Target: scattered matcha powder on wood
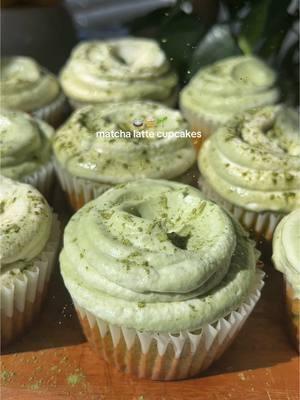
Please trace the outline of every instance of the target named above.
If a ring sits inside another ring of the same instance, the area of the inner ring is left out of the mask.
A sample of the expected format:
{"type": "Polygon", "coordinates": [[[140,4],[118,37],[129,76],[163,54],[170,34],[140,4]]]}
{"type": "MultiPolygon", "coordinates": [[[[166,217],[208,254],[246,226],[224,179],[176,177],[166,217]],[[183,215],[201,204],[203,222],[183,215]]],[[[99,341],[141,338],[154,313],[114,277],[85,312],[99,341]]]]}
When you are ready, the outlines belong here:
{"type": "Polygon", "coordinates": [[[74,373],[69,375],[67,378],[67,383],[72,386],[74,386],[80,383],[85,379],[85,375],[81,372],[77,371],[77,372],[75,371],[74,373]]]}

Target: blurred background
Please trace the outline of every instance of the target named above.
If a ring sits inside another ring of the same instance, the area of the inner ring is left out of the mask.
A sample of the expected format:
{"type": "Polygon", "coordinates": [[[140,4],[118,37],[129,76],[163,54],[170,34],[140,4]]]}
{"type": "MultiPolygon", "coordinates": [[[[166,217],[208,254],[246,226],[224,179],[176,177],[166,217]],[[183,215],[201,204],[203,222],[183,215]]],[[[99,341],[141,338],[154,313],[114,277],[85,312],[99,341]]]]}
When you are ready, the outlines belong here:
{"type": "Polygon", "coordinates": [[[182,85],[186,84],[198,69],[219,59],[236,54],[256,54],[273,66],[280,74],[280,83],[286,101],[292,105],[299,105],[299,0],[67,0],[63,1],[55,0],[1,0],[1,55],[23,54],[31,56],[54,72],[58,72],[66,60],[73,46],[81,40],[116,37],[132,35],[156,38],[179,73],[182,85]]]}

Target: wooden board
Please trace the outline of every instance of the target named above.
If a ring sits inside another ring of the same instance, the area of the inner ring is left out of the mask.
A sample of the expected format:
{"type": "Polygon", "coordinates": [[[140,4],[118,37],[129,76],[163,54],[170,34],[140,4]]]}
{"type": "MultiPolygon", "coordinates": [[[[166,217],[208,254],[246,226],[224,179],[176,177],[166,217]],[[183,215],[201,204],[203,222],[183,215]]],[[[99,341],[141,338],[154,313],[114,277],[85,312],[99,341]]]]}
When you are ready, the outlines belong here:
{"type": "Polygon", "coordinates": [[[48,298],[40,316],[25,336],[6,349],[1,357],[2,371],[1,369],[2,399],[9,400],[42,400],[74,399],[97,400],[235,400],[299,400],[299,359],[295,350],[291,347],[285,329],[283,298],[282,277],[270,265],[265,267],[267,276],[261,299],[237,339],[222,358],[200,377],[184,381],[174,382],[155,382],[137,379],[115,371],[93,353],[86,342],[81,330],[69,296],[63,285],[61,278],[57,269],[50,286],[48,298]]]}

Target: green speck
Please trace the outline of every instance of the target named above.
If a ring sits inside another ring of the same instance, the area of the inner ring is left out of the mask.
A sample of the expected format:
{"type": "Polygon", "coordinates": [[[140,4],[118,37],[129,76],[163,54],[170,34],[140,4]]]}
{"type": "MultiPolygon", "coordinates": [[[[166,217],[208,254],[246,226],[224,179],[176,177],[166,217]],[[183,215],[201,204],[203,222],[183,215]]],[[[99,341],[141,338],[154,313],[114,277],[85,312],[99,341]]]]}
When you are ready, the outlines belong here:
{"type": "Polygon", "coordinates": [[[71,374],[67,377],[67,381],[69,385],[74,386],[82,382],[85,378],[84,374],[80,372],[81,373],[77,373],[71,374]]]}

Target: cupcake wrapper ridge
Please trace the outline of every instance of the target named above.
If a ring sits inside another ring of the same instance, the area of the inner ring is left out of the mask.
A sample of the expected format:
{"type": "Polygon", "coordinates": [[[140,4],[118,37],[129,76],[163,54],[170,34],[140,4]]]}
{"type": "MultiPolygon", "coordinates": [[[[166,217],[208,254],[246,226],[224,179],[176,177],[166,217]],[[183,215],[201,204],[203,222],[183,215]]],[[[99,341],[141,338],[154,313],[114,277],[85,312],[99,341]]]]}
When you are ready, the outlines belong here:
{"type": "Polygon", "coordinates": [[[41,119],[54,126],[54,127],[58,127],[66,118],[70,112],[70,107],[67,99],[62,91],[61,91],[57,98],[50,103],[50,104],[43,107],[39,109],[35,110],[31,113],[34,117],[41,119]]]}
{"type": "Polygon", "coordinates": [[[208,368],[211,363],[220,357],[230,344],[242,327],[260,297],[260,292],[263,285],[264,272],[257,270],[254,284],[246,301],[235,311],[213,323],[203,327],[196,332],[183,331],[176,335],[169,333],[155,333],[143,332],[110,324],[97,317],[82,307],[73,299],[76,310],[85,334],[93,348],[108,362],[121,371],[135,375],[141,378],[148,378],[154,380],[178,380],[194,376],[208,368]]]}
{"type": "Polygon", "coordinates": [[[53,225],[50,237],[45,247],[41,253],[36,259],[31,267],[14,276],[8,284],[1,284],[1,346],[6,345],[22,333],[30,324],[39,311],[47,292],[48,285],[52,271],[57,260],[57,256],[60,240],[60,232],[59,221],[54,213],[53,225]]]}
{"type": "Polygon", "coordinates": [[[201,178],[198,181],[198,185],[200,189],[207,198],[214,201],[225,208],[232,213],[237,220],[249,231],[253,231],[258,238],[262,237],[269,242],[272,239],[274,231],[276,227],[285,214],[268,211],[257,212],[249,210],[233,204],[229,202],[224,199],[212,189],[205,179],[201,178]]]}
{"type": "Polygon", "coordinates": [[[54,180],[54,171],[53,162],[51,161],[46,164],[42,166],[36,171],[31,174],[26,176],[21,179],[22,181],[23,182],[31,185],[38,189],[39,191],[47,197],[49,196],[51,187],[54,180]]]}
{"type": "MultiPolygon", "coordinates": [[[[73,209],[76,210],[80,209],[83,205],[92,200],[96,198],[106,191],[114,186],[114,184],[111,184],[95,182],[85,179],[72,176],[69,172],[60,167],[57,161],[54,162],[54,167],[61,186],[63,190],[67,193],[69,201],[73,209]]],[[[197,177],[197,171],[195,167],[192,167],[185,173],[174,180],[178,181],[182,183],[194,186],[196,185],[197,177]]]]}

